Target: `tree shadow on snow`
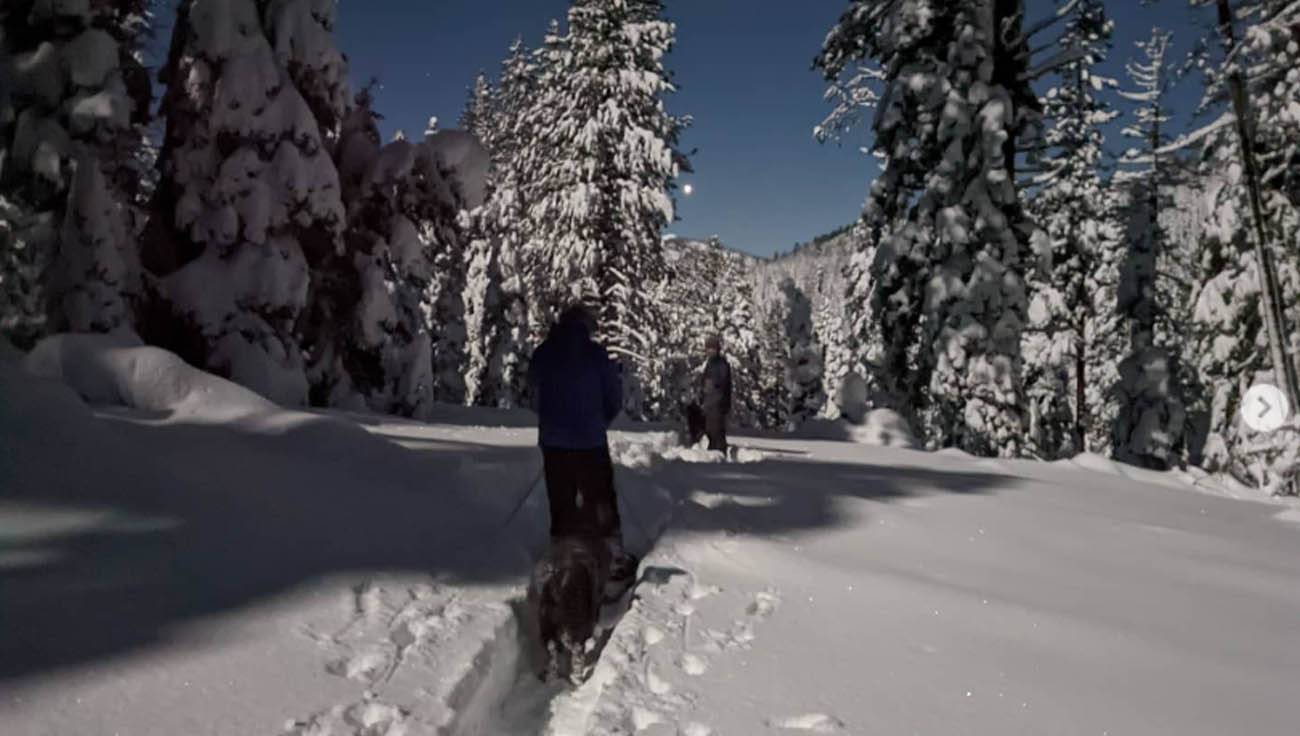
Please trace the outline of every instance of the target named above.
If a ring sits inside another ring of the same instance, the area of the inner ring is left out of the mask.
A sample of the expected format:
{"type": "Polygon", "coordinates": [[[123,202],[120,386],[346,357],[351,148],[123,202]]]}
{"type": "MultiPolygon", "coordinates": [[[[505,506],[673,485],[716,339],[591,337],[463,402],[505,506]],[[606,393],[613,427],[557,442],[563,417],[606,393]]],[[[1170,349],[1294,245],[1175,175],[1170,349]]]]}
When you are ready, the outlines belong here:
{"type": "Polygon", "coordinates": [[[771,458],[752,464],[704,463],[674,463],[659,475],[673,489],[686,512],[674,515],[673,528],[682,531],[711,532],[715,531],[774,536],[805,530],[860,526],[860,511],[850,512],[840,501],[851,498],[883,503],[943,494],[989,494],[1023,483],[1023,478],[990,472],[945,470],[906,466],[893,466],[771,458]]]}
{"type": "MultiPolygon", "coordinates": [[[[1,418],[0,434],[17,439],[10,464],[0,451],[0,681],[27,677],[132,652],[172,637],[175,627],[266,601],[325,576],[413,572],[467,584],[526,580],[531,548],[545,538],[545,499],[519,505],[540,472],[536,448],[480,445],[463,442],[377,437],[352,423],[307,415],[253,432],[225,426],[174,423],[161,426],[123,420],[125,411],[73,423],[19,410],[1,418]],[[34,521],[60,516],[77,522],[34,521]]],[[[884,501],[925,492],[983,493],[1008,481],[997,475],[773,459],[750,465],[674,463],[660,466],[655,478],[684,500],[692,488],[731,498],[701,513],[679,514],[674,524],[685,529],[776,534],[843,524],[835,499],[848,496],[884,501]]],[[[632,515],[650,501],[624,486],[624,515],[632,515]]]]}
{"type": "Polygon", "coordinates": [[[517,579],[527,572],[527,557],[512,540],[545,522],[530,518],[503,531],[501,521],[526,488],[509,489],[540,464],[534,449],[451,442],[408,449],[345,422],[310,418],[292,426],[256,433],[192,424],[152,426],[118,420],[123,412],[90,421],[95,432],[77,433],[54,421],[0,427],[0,435],[19,438],[12,465],[0,456],[0,682],[120,654],[160,641],[177,624],[259,602],[324,576],[355,573],[416,571],[458,581],[485,582],[517,579]]]}

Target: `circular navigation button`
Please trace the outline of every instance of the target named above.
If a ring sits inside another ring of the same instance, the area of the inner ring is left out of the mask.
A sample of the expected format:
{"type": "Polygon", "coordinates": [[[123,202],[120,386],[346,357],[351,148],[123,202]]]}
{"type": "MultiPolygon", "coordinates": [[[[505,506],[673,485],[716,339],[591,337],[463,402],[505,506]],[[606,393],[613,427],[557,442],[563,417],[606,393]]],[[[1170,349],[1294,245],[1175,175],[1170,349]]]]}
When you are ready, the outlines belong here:
{"type": "Polygon", "coordinates": [[[1242,419],[1249,428],[1257,432],[1272,432],[1281,428],[1290,416],[1290,407],[1287,397],[1278,387],[1268,384],[1258,384],[1251,387],[1246,394],[1241,407],[1242,419]]]}

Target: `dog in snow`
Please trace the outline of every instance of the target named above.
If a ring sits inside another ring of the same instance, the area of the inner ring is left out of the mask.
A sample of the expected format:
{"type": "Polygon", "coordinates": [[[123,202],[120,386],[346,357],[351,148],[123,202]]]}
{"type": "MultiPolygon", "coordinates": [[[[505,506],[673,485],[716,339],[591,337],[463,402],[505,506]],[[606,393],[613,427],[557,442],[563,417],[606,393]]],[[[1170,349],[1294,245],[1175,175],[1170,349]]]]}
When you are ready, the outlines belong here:
{"type": "Polygon", "coordinates": [[[534,565],[528,589],[527,600],[537,639],[544,651],[542,658],[544,665],[540,675],[544,681],[565,677],[576,684],[586,679],[594,663],[588,643],[595,635],[610,569],[611,557],[608,547],[602,540],[573,537],[563,537],[552,540],[546,554],[534,565]]]}
{"type": "Polygon", "coordinates": [[[693,447],[699,443],[706,433],[706,419],[703,411],[698,403],[693,402],[686,405],[684,412],[686,420],[686,446],[693,447]]]}

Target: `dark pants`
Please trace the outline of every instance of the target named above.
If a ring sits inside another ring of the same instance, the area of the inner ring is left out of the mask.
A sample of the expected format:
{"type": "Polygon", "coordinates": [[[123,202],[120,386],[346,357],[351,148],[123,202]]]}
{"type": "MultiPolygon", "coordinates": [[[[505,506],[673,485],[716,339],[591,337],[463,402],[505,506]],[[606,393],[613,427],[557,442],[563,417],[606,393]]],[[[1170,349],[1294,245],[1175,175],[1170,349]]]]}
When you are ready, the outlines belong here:
{"type": "Polygon", "coordinates": [[[621,522],[617,507],[612,461],[607,447],[588,450],[566,450],[542,448],[545,478],[550,509],[552,538],[567,537],[581,537],[591,539],[621,539],[621,522]]]}
{"type": "Polygon", "coordinates": [[[704,407],[705,431],[709,440],[708,449],[726,453],[727,447],[726,428],[727,414],[719,408],[704,407]]]}

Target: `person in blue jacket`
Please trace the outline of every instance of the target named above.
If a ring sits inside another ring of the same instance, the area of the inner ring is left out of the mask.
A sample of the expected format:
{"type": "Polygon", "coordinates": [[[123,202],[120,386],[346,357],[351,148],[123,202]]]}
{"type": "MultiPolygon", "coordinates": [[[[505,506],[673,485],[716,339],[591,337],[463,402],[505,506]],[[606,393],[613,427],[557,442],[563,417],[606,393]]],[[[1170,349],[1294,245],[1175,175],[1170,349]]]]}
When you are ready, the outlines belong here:
{"type": "Polygon", "coordinates": [[[573,537],[604,541],[611,551],[610,580],[621,583],[635,574],[636,561],[623,550],[621,522],[614,485],[614,472],[607,439],[607,429],[622,409],[623,391],[621,367],[610,359],[605,349],[594,341],[595,319],[587,308],[578,305],[565,310],[542,344],[533,353],[529,368],[535,408],[539,418],[539,438],[550,510],[552,538],[573,537]]]}

